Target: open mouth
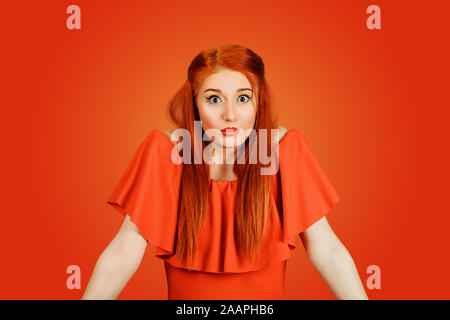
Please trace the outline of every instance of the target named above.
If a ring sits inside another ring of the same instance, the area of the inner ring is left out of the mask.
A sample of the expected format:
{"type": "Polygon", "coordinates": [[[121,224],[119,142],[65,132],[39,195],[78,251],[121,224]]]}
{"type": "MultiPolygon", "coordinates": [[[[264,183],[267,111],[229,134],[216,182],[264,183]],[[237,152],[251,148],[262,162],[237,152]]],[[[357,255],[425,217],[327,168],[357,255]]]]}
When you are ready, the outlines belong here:
{"type": "Polygon", "coordinates": [[[239,130],[238,128],[232,127],[228,127],[226,128],[225,128],[221,130],[223,135],[226,136],[233,136],[237,135],[237,134],[239,130]]]}

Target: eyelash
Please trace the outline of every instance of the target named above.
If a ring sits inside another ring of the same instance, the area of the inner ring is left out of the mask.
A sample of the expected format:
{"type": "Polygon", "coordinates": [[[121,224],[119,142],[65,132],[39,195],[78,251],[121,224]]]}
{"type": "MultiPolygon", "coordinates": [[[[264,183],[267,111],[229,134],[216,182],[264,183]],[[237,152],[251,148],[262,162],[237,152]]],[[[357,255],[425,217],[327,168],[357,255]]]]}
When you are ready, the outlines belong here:
{"type": "MultiPolygon", "coordinates": [[[[206,99],[207,102],[211,104],[218,104],[216,103],[212,103],[211,100],[213,97],[216,97],[220,99],[217,95],[213,95],[207,98],[206,99]]],[[[238,99],[243,96],[246,96],[248,99],[248,101],[242,103],[246,103],[250,101],[252,99],[246,94],[242,94],[244,95],[240,95],[238,98],[238,99]]]]}

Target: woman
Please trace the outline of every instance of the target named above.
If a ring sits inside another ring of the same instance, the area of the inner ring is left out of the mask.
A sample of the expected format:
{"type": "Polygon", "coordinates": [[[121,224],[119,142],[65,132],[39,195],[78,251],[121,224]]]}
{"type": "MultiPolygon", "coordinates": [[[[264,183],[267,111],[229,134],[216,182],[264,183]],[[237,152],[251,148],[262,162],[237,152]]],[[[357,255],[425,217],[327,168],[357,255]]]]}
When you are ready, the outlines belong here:
{"type": "Polygon", "coordinates": [[[262,58],[247,48],[235,45],[207,49],[195,57],[188,69],[188,79],[169,104],[170,116],[178,128],[173,131],[152,130],[138,149],[107,202],[126,217],[121,229],[99,258],[82,299],[116,299],[139,266],[148,241],[156,246],[156,256],[164,261],[168,285],[168,299],[284,299],[286,262],[295,248],[295,236],[300,235],[309,259],[337,299],[367,299],[365,292],[350,254],[332,231],[325,216],[339,200],[338,195],[320,167],[310,146],[298,129],[289,130],[277,125],[272,116],[271,103],[262,58]]]}

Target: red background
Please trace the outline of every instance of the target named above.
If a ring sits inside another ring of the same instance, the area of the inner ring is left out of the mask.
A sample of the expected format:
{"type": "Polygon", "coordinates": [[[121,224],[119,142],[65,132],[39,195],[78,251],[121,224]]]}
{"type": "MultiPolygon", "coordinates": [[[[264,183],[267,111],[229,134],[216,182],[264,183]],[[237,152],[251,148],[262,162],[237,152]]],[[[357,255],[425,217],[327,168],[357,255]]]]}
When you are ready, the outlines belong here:
{"type": "MultiPolygon", "coordinates": [[[[416,5],[409,1],[256,1],[97,1],[33,1],[2,5],[1,31],[2,35],[2,175],[1,196],[3,215],[1,238],[1,299],[81,299],[97,259],[121,226],[122,216],[105,203],[138,146],[153,128],[164,130],[172,128],[166,112],[167,102],[185,80],[188,64],[198,52],[211,46],[234,43],[249,47],[263,57],[281,124],[289,129],[298,128],[305,135],[341,200],[328,217],[331,226],[352,255],[364,285],[368,276],[367,266],[378,265],[381,269],[381,290],[366,290],[370,299],[449,299],[448,286],[448,165],[447,139],[448,99],[448,30],[446,1],[427,1],[416,5]],[[68,30],[66,26],[66,7],[76,3],[81,9],[81,30],[68,30]],[[381,30],[368,30],[366,7],[375,3],[381,7],[381,30]],[[68,290],[66,268],[73,264],[81,267],[81,290],[68,290]]],[[[299,245],[287,264],[287,299],[334,299],[328,288],[309,262],[299,239],[299,245]]],[[[141,265],[118,299],[167,299],[163,262],[153,256],[154,248],[150,246],[141,265]]]]}

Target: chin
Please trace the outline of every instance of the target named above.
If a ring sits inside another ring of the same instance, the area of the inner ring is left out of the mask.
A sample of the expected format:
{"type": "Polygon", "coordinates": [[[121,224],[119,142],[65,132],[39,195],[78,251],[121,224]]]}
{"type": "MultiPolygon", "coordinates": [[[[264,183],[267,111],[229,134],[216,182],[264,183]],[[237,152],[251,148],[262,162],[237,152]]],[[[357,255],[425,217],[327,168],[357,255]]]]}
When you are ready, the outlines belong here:
{"type": "Polygon", "coordinates": [[[222,136],[220,140],[217,144],[223,147],[229,148],[241,146],[245,141],[246,140],[242,137],[236,136],[231,136],[225,137],[227,136],[222,136]]]}

